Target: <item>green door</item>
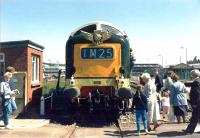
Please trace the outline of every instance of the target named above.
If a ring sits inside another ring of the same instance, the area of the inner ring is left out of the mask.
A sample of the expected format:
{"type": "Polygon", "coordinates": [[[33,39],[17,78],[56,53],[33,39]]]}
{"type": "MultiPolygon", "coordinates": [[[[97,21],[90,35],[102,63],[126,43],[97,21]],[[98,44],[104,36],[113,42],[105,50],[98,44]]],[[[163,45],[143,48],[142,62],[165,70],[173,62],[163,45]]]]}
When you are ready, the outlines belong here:
{"type": "Polygon", "coordinates": [[[17,72],[19,73],[14,73],[13,76],[14,85],[14,89],[18,89],[20,93],[21,94],[16,95],[15,100],[16,100],[17,108],[16,114],[23,113],[24,110],[27,103],[27,91],[26,87],[27,89],[26,85],[27,87],[26,78],[27,78],[26,73],[22,72],[17,72]]]}

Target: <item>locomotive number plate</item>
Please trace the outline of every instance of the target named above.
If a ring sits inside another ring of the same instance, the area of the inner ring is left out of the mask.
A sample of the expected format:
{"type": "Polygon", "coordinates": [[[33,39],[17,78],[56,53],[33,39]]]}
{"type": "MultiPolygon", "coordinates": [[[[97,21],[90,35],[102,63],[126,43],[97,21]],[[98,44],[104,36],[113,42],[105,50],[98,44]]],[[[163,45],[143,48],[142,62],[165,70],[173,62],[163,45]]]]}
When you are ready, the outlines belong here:
{"type": "Polygon", "coordinates": [[[84,59],[112,59],[113,57],[113,48],[82,48],[81,51],[81,58],[84,59]]]}

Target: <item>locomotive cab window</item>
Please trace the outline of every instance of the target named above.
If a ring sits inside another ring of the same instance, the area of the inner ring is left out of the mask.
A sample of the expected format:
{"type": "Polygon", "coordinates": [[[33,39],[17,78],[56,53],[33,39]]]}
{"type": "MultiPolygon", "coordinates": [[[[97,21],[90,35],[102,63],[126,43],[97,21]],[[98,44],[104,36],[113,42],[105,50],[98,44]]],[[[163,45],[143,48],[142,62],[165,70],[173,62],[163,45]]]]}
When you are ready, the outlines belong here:
{"type": "Polygon", "coordinates": [[[113,59],[113,48],[82,48],[81,51],[81,58],[84,59],[113,59]]]}

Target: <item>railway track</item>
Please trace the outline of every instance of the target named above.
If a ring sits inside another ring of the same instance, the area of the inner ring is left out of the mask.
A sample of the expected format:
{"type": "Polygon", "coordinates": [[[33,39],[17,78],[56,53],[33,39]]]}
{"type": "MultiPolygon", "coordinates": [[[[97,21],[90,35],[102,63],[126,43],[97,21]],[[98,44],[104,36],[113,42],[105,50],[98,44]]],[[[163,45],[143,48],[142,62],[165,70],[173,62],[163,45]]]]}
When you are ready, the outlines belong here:
{"type": "Polygon", "coordinates": [[[119,134],[121,138],[124,138],[123,132],[119,124],[121,123],[118,121],[117,122],[115,125],[116,126],[118,131],[119,131],[119,134]]]}
{"type": "Polygon", "coordinates": [[[87,129],[93,128],[91,129],[95,128],[98,130],[99,127],[100,129],[100,131],[105,128],[105,131],[107,131],[106,128],[111,128],[117,131],[114,132],[118,137],[123,138],[130,134],[130,130],[132,133],[133,129],[133,117],[132,113],[129,112],[119,116],[118,118],[112,116],[114,116],[115,115],[109,112],[107,113],[103,112],[99,112],[95,114],[81,114],[69,115],[63,114],[58,115],[57,113],[51,116],[51,122],[56,124],[60,124],[66,126],[66,130],[67,130],[64,135],[64,137],[69,138],[74,138],[76,134],[77,129],[79,129],[78,131],[82,129],[89,128],[87,129]]]}
{"type": "Polygon", "coordinates": [[[65,138],[74,138],[75,137],[75,133],[77,128],[76,124],[71,124],[73,125],[67,125],[66,128],[67,130],[65,134],[64,135],[65,138]]]}
{"type": "Polygon", "coordinates": [[[122,138],[126,137],[127,136],[127,132],[130,131],[132,131],[133,127],[133,124],[134,120],[133,116],[131,112],[128,112],[124,114],[119,116],[118,120],[117,118],[117,122],[116,126],[118,129],[119,133],[121,137],[122,138]]]}

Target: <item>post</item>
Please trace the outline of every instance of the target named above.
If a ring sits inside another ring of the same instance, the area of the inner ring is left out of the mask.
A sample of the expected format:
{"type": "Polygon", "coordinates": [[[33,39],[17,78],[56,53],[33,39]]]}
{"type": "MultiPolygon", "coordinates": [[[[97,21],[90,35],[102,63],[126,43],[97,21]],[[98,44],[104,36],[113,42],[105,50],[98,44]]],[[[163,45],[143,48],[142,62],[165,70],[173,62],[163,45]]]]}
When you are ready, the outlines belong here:
{"type": "Polygon", "coordinates": [[[159,54],[158,56],[161,56],[162,60],[162,68],[163,66],[163,55],[159,54]]]}
{"type": "Polygon", "coordinates": [[[40,100],[40,115],[45,115],[45,100],[43,95],[40,100]]]}
{"type": "Polygon", "coordinates": [[[182,62],[182,49],[184,49],[184,47],[180,47],[181,51],[180,52],[180,64],[183,63],[185,62],[182,62]]]}
{"type": "Polygon", "coordinates": [[[186,50],[186,65],[187,63],[187,58],[188,54],[187,51],[187,47],[186,50]]]}
{"type": "Polygon", "coordinates": [[[52,91],[51,98],[51,104],[50,108],[52,111],[53,105],[53,93],[52,91]]]}

